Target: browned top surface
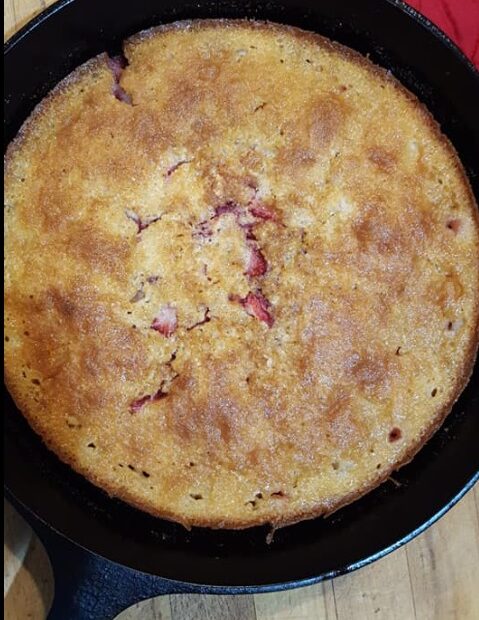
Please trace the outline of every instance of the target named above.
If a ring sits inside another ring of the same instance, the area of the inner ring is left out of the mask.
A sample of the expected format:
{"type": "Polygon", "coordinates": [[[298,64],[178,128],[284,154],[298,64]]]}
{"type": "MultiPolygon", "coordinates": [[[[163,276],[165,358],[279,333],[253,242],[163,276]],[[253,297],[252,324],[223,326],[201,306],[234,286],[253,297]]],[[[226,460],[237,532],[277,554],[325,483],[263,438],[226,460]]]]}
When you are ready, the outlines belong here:
{"type": "Polygon", "coordinates": [[[74,73],[38,108],[8,153],[6,183],[6,361],[8,386],[33,426],[63,459],[108,491],[152,512],[187,523],[237,527],[262,522],[286,522],[327,511],[369,489],[415,451],[450,408],[471,368],[478,336],[479,241],[477,211],[456,156],[424,110],[396,82],[363,59],[320,38],[277,26],[208,22],[153,31],[126,44],[128,63],[120,81],[133,106],[112,96],[113,76],[102,55],[74,73]],[[134,218],[151,224],[139,232],[134,218]]]}

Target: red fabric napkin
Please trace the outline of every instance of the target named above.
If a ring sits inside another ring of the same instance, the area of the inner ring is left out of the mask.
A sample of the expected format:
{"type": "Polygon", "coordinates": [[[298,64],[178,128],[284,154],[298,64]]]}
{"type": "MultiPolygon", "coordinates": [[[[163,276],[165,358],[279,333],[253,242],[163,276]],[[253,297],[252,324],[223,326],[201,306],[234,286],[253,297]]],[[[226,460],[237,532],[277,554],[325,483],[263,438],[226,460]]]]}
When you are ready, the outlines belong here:
{"type": "Polygon", "coordinates": [[[479,0],[407,0],[408,3],[428,18],[447,34],[479,69],[479,0]]]}

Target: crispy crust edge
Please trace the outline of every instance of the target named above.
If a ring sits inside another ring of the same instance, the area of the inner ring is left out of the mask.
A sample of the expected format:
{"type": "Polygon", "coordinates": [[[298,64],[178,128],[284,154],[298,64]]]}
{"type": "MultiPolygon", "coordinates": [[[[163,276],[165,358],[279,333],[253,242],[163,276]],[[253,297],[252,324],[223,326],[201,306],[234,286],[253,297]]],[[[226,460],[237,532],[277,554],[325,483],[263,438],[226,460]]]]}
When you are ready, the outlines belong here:
{"type": "Polygon", "coordinates": [[[42,100],[36,104],[31,113],[22,124],[16,135],[8,145],[4,155],[4,178],[7,178],[10,172],[10,163],[16,153],[32,133],[36,122],[47,113],[49,107],[56,99],[70,87],[79,83],[84,79],[89,77],[95,70],[106,67],[107,53],[103,52],[85,62],[76,68],[53,87],[42,100]]]}
{"type": "MultiPolygon", "coordinates": [[[[218,519],[192,518],[185,519],[171,511],[157,509],[147,502],[140,500],[127,490],[122,492],[83,467],[69,451],[54,448],[54,441],[40,429],[39,425],[29,413],[28,403],[22,406],[22,399],[15,389],[15,381],[10,381],[8,368],[5,373],[5,383],[16,405],[45,444],[62,461],[103,491],[153,516],[182,524],[185,528],[202,527],[237,530],[266,525],[276,529],[321,516],[325,517],[364,496],[387,480],[393,472],[408,464],[441,426],[469,381],[472,374],[479,346],[479,281],[478,277],[478,293],[474,309],[475,318],[468,349],[465,353],[463,367],[459,373],[449,401],[442,407],[416,443],[409,448],[401,460],[391,465],[364,487],[330,503],[320,503],[305,511],[294,511],[277,518],[265,516],[252,519],[218,519]]],[[[373,63],[358,52],[316,33],[305,31],[296,27],[265,21],[219,19],[215,20],[187,20],[154,27],[136,34],[124,42],[125,50],[153,37],[166,32],[210,28],[244,28],[281,34],[288,33],[300,41],[307,41],[326,48],[347,58],[369,72],[375,77],[390,82],[418,111],[436,139],[448,152],[451,163],[465,190],[475,217],[476,231],[479,236],[479,211],[468,179],[455,149],[425,106],[387,70],[373,63]]],[[[5,156],[5,175],[9,174],[9,162],[31,132],[37,119],[47,112],[49,104],[61,93],[96,69],[105,65],[107,54],[102,53],[81,65],[57,84],[43,100],[38,103],[8,147],[5,156]]]]}

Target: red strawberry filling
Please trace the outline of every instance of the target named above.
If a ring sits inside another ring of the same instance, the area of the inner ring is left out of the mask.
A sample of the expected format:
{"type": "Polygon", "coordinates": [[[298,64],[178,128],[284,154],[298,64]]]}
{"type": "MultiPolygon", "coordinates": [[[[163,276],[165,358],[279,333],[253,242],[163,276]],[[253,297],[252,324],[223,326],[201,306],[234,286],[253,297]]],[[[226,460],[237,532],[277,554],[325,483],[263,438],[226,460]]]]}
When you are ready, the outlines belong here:
{"type": "Polygon", "coordinates": [[[245,232],[246,239],[250,241],[256,241],[256,237],[253,231],[253,229],[255,225],[255,223],[247,223],[249,224],[245,224],[241,225],[241,226],[245,232]]]}
{"type": "Polygon", "coordinates": [[[277,220],[277,214],[269,207],[262,202],[262,201],[255,197],[249,204],[249,210],[252,215],[256,218],[266,220],[277,220]]]}
{"type": "MultiPolygon", "coordinates": [[[[245,231],[246,240],[256,240],[253,230],[255,226],[259,224],[258,220],[277,220],[277,214],[269,207],[259,200],[256,196],[257,190],[255,190],[255,195],[248,204],[247,209],[232,201],[228,201],[215,207],[214,211],[214,215],[210,217],[210,221],[221,217],[221,216],[230,214],[234,216],[238,225],[245,231]]],[[[209,221],[205,220],[200,222],[193,233],[193,237],[211,237],[213,233],[209,221]]]]}
{"type": "Polygon", "coordinates": [[[157,391],[157,392],[151,395],[145,395],[133,401],[130,405],[129,409],[132,414],[136,413],[142,409],[146,404],[160,400],[166,397],[169,393],[163,391],[162,389],[164,381],[161,386],[157,391]]]}
{"type": "MultiPolygon", "coordinates": [[[[214,219],[226,214],[231,214],[235,216],[237,224],[244,230],[246,240],[248,242],[248,256],[245,274],[251,277],[261,276],[265,274],[268,266],[265,258],[258,246],[252,242],[256,241],[256,237],[253,231],[258,222],[251,220],[251,216],[265,220],[276,218],[276,214],[268,207],[255,198],[253,198],[248,209],[246,209],[231,201],[225,203],[216,207],[215,212],[211,219],[214,219]]],[[[208,229],[208,235],[211,235],[211,229],[208,229]]]]}
{"type": "Polygon", "coordinates": [[[118,84],[115,84],[112,88],[112,92],[116,99],[128,105],[132,105],[132,99],[130,95],[118,84]]]}
{"type": "Polygon", "coordinates": [[[239,295],[231,294],[228,300],[240,303],[245,309],[248,314],[267,324],[271,328],[274,323],[274,318],[269,310],[271,306],[270,302],[259,291],[255,293],[249,292],[245,298],[241,298],[239,295]]]}
{"type": "Polygon", "coordinates": [[[456,234],[458,233],[461,227],[461,220],[459,219],[452,219],[447,222],[447,228],[451,230],[456,234]]]}
{"type": "Polygon", "coordinates": [[[151,325],[151,329],[157,331],[166,337],[170,337],[175,331],[177,327],[177,313],[175,308],[169,304],[167,304],[161,308],[158,314],[154,319],[151,325]]]}
{"type": "Polygon", "coordinates": [[[195,238],[201,238],[205,239],[210,238],[213,234],[211,227],[210,222],[205,220],[199,223],[194,229],[192,235],[195,238]]]}
{"type": "Polygon", "coordinates": [[[203,319],[199,321],[187,328],[187,331],[190,331],[197,327],[207,323],[211,321],[211,317],[209,315],[210,312],[209,308],[206,308],[203,319]]]}
{"type": "Polygon", "coordinates": [[[151,395],[146,395],[144,396],[139,398],[133,401],[130,405],[130,411],[131,413],[135,413],[139,411],[146,403],[150,401],[151,397],[151,395]]]}
{"type": "MultiPolygon", "coordinates": [[[[245,274],[252,278],[262,276],[267,272],[268,264],[266,259],[256,242],[256,237],[254,233],[254,227],[261,223],[257,220],[270,220],[277,221],[278,217],[275,211],[270,207],[264,204],[257,196],[258,190],[253,185],[254,195],[246,207],[240,205],[232,201],[228,201],[215,207],[214,212],[210,219],[200,222],[193,233],[193,236],[206,238],[211,237],[213,233],[210,222],[224,215],[233,215],[237,223],[244,231],[248,252],[246,261],[245,274]]],[[[229,296],[230,301],[238,302],[244,307],[247,313],[272,327],[274,319],[270,311],[270,302],[259,292],[249,292],[245,299],[233,294],[229,296]]],[[[205,319],[187,329],[191,329],[206,322],[207,314],[205,314],[205,319]]]]}
{"type": "Polygon", "coordinates": [[[259,248],[254,244],[250,243],[249,248],[248,264],[245,272],[248,276],[253,277],[261,276],[265,274],[267,270],[267,262],[264,256],[259,248]]]}
{"type": "Polygon", "coordinates": [[[169,167],[165,173],[165,177],[170,177],[179,167],[183,165],[191,162],[191,160],[180,160],[175,164],[169,167]]]}
{"type": "Polygon", "coordinates": [[[234,214],[237,218],[241,213],[241,207],[237,204],[231,201],[225,203],[216,207],[214,215],[211,219],[214,219],[226,214],[234,214]]]}
{"type": "Polygon", "coordinates": [[[114,78],[115,82],[119,82],[121,78],[122,73],[128,64],[127,59],[122,55],[116,55],[118,56],[108,57],[107,62],[108,66],[112,73],[114,78]]]}
{"type": "Polygon", "coordinates": [[[114,82],[112,89],[112,94],[120,101],[129,105],[132,105],[132,97],[121,87],[120,82],[123,71],[128,64],[127,59],[122,55],[112,57],[108,57],[107,62],[109,68],[113,76],[114,82]]]}
{"type": "Polygon", "coordinates": [[[125,212],[126,217],[131,220],[137,225],[138,229],[138,235],[152,224],[160,220],[162,216],[161,215],[149,216],[143,219],[135,212],[131,210],[127,209],[125,212]]]}

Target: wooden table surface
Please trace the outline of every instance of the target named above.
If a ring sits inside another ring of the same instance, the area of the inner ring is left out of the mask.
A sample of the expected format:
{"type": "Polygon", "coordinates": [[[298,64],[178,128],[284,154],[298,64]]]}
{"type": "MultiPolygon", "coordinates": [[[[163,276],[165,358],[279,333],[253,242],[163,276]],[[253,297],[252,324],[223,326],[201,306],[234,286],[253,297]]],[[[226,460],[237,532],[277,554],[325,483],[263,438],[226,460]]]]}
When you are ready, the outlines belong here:
{"type": "MultiPolygon", "coordinates": [[[[412,542],[373,564],[346,576],[314,586],[281,593],[233,596],[177,595],[145,601],[117,616],[123,620],[350,620],[410,620],[479,620],[479,486],[475,486],[445,517],[412,542]]],[[[6,505],[4,543],[4,607],[6,620],[44,619],[51,600],[53,588],[51,572],[45,552],[29,528],[10,506],[6,505]]],[[[52,0],[4,0],[4,30],[6,38],[49,4],[52,0]]]]}

